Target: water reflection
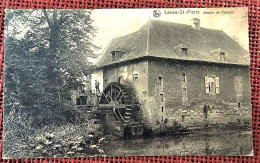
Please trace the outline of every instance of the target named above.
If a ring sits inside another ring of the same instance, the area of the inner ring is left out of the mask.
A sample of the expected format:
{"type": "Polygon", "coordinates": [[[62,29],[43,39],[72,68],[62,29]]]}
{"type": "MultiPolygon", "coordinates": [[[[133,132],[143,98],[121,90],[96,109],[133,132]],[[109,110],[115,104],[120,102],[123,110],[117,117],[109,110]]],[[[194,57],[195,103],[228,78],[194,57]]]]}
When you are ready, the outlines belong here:
{"type": "Polygon", "coordinates": [[[220,133],[210,133],[205,134],[199,133],[195,134],[191,134],[180,136],[167,136],[148,138],[139,138],[124,140],[119,140],[111,142],[107,144],[105,149],[106,155],[115,156],[129,155],[133,155],[137,156],[144,155],[148,156],[155,155],[250,155],[253,148],[252,145],[252,136],[251,132],[224,132],[220,133]]]}

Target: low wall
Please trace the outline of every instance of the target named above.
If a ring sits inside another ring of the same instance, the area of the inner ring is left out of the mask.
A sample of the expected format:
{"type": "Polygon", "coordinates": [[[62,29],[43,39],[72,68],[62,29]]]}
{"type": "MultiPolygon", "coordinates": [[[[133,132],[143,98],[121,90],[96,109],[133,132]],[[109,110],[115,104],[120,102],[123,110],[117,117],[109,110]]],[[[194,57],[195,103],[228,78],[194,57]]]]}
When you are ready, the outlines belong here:
{"type": "Polygon", "coordinates": [[[170,130],[174,130],[177,128],[192,130],[205,130],[205,128],[218,129],[238,129],[247,127],[251,127],[251,108],[250,104],[244,104],[239,107],[234,104],[221,103],[209,105],[210,104],[198,104],[200,103],[189,106],[184,106],[183,108],[173,109],[170,112],[169,109],[166,113],[166,118],[161,121],[157,121],[153,127],[153,132],[157,133],[162,132],[166,132],[170,130]]]}

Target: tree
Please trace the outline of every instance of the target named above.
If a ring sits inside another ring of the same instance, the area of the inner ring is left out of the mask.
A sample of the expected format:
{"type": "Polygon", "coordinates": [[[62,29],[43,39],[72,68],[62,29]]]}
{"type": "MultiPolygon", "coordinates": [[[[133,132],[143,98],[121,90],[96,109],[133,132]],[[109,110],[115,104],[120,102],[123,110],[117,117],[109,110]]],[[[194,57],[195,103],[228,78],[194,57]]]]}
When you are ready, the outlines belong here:
{"type": "Polygon", "coordinates": [[[94,52],[97,47],[93,45],[92,40],[95,36],[96,28],[92,26],[91,10],[6,10],[6,31],[5,36],[6,44],[5,49],[6,53],[5,64],[5,73],[6,87],[8,91],[5,92],[7,101],[6,105],[12,105],[12,102],[18,102],[32,112],[41,116],[50,110],[49,115],[52,119],[57,121],[57,116],[65,116],[61,113],[69,109],[64,107],[60,108],[59,99],[59,92],[66,91],[76,88],[82,84],[82,75],[86,75],[90,73],[92,64],[89,62],[89,58],[94,58],[97,56],[94,52]]]}
{"type": "Polygon", "coordinates": [[[231,38],[238,44],[242,47],[244,47],[243,43],[242,43],[236,35],[231,36],[231,38]]]}
{"type": "MultiPolygon", "coordinates": [[[[94,50],[98,48],[92,43],[92,40],[95,36],[96,29],[92,25],[93,20],[91,18],[91,10],[25,10],[27,11],[19,10],[17,11],[11,10],[11,17],[14,21],[10,23],[19,24],[25,29],[13,37],[20,37],[24,32],[23,39],[26,35],[28,41],[32,41],[31,48],[36,53],[43,49],[44,53],[43,57],[46,61],[48,69],[46,73],[49,80],[56,84],[61,85],[61,80],[64,75],[79,79],[80,76],[89,74],[89,65],[90,67],[89,57],[94,58],[96,57],[94,50]]],[[[12,31],[8,33],[9,36],[14,34],[18,27],[12,29],[12,31]]]]}
{"type": "MultiPolygon", "coordinates": [[[[48,40],[50,44],[49,45],[48,53],[52,56],[48,57],[50,61],[48,62],[54,62],[57,67],[49,67],[49,71],[52,72],[57,71],[57,77],[54,81],[54,83],[58,83],[62,87],[71,85],[80,84],[79,80],[80,76],[89,74],[89,64],[88,57],[95,57],[93,50],[97,48],[92,42],[96,29],[91,25],[93,21],[90,17],[92,11],[88,10],[52,10],[51,14],[47,14],[47,10],[43,10],[44,16],[48,24],[49,32],[48,40]],[[64,77],[74,79],[71,83],[66,82],[66,86],[63,82],[64,77]],[[52,55],[54,53],[57,55],[52,55]]],[[[49,79],[52,80],[53,78],[53,73],[49,73],[49,79]]]]}

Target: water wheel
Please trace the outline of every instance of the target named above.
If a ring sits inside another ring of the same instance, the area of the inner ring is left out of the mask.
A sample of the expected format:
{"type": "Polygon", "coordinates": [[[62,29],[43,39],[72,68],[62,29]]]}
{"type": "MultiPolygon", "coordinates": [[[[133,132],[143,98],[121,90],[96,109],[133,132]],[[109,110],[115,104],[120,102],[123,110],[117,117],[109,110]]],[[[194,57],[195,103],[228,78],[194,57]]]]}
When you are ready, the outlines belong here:
{"type": "Polygon", "coordinates": [[[131,122],[133,122],[132,113],[132,104],[130,95],[128,90],[122,85],[118,83],[110,83],[104,90],[102,93],[99,104],[105,106],[107,106],[113,109],[113,112],[115,116],[117,119],[118,120],[122,122],[126,125],[131,122]]]}

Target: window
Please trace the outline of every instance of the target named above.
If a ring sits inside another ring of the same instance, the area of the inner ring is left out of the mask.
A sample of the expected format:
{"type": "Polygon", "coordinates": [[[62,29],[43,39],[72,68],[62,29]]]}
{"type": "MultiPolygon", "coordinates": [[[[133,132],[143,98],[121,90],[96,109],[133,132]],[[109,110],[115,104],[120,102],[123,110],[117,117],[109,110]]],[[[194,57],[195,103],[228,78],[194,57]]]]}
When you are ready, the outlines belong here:
{"type": "Polygon", "coordinates": [[[162,109],[162,114],[164,110],[164,107],[160,108],[162,109]]]}
{"type": "Polygon", "coordinates": [[[234,82],[235,90],[238,94],[242,94],[243,90],[243,80],[241,76],[235,76],[234,78],[235,84],[234,82]]]}
{"type": "Polygon", "coordinates": [[[220,93],[219,86],[219,77],[215,77],[215,88],[216,94],[219,94],[220,93]]]}
{"type": "Polygon", "coordinates": [[[187,48],[181,48],[181,54],[182,54],[186,55],[187,53],[187,48]]]}
{"type": "Polygon", "coordinates": [[[116,59],[116,53],[114,52],[112,52],[112,61],[115,61],[116,59]]]}
{"type": "Polygon", "coordinates": [[[160,102],[164,102],[164,95],[162,94],[160,94],[160,102]]]}
{"type": "Polygon", "coordinates": [[[159,77],[159,84],[162,88],[163,86],[163,78],[161,77],[159,77]]]}
{"type": "Polygon", "coordinates": [[[182,74],[182,82],[186,82],[186,74],[182,74]]]}
{"type": "Polygon", "coordinates": [[[107,84],[107,79],[104,79],[104,84],[107,84]]]}
{"type": "Polygon", "coordinates": [[[111,52],[112,56],[112,61],[115,61],[121,57],[125,54],[125,52],[116,50],[117,51],[113,51],[111,52]]]}
{"type": "Polygon", "coordinates": [[[185,45],[182,44],[175,46],[174,49],[175,50],[179,52],[184,55],[188,54],[187,53],[188,47],[185,45]]]}
{"type": "Polygon", "coordinates": [[[183,123],[185,119],[185,115],[182,115],[182,121],[183,123]]]}
{"type": "Polygon", "coordinates": [[[133,81],[137,81],[138,79],[138,74],[134,74],[133,77],[133,81]]]}
{"type": "Polygon", "coordinates": [[[182,90],[183,100],[187,100],[187,88],[182,88],[182,90]]]}
{"type": "Polygon", "coordinates": [[[76,105],[80,105],[80,98],[76,98],[76,105]]]}
{"type": "Polygon", "coordinates": [[[181,77],[182,92],[182,100],[184,106],[187,102],[188,97],[187,96],[187,81],[186,74],[182,74],[181,77]]]}
{"type": "Polygon", "coordinates": [[[122,78],[123,77],[120,77],[119,76],[118,81],[121,85],[123,83],[122,78]]]}
{"type": "Polygon", "coordinates": [[[220,60],[223,61],[225,60],[225,53],[224,52],[220,52],[220,60]]]}
{"type": "Polygon", "coordinates": [[[86,105],[87,103],[87,97],[85,96],[80,96],[80,97],[76,99],[76,105],[86,105]]]}
{"type": "Polygon", "coordinates": [[[236,100],[237,102],[241,102],[242,101],[243,91],[243,80],[242,76],[235,76],[234,79],[234,87],[236,100]]]}
{"type": "Polygon", "coordinates": [[[206,94],[214,94],[212,95],[216,94],[220,94],[219,81],[219,77],[210,76],[206,76],[205,78],[205,82],[206,94]]]}
{"type": "Polygon", "coordinates": [[[217,58],[221,61],[224,61],[225,59],[225,53],[219,48],[217,49],[211,50],[210,52],[213,56],[217,58]]]}

